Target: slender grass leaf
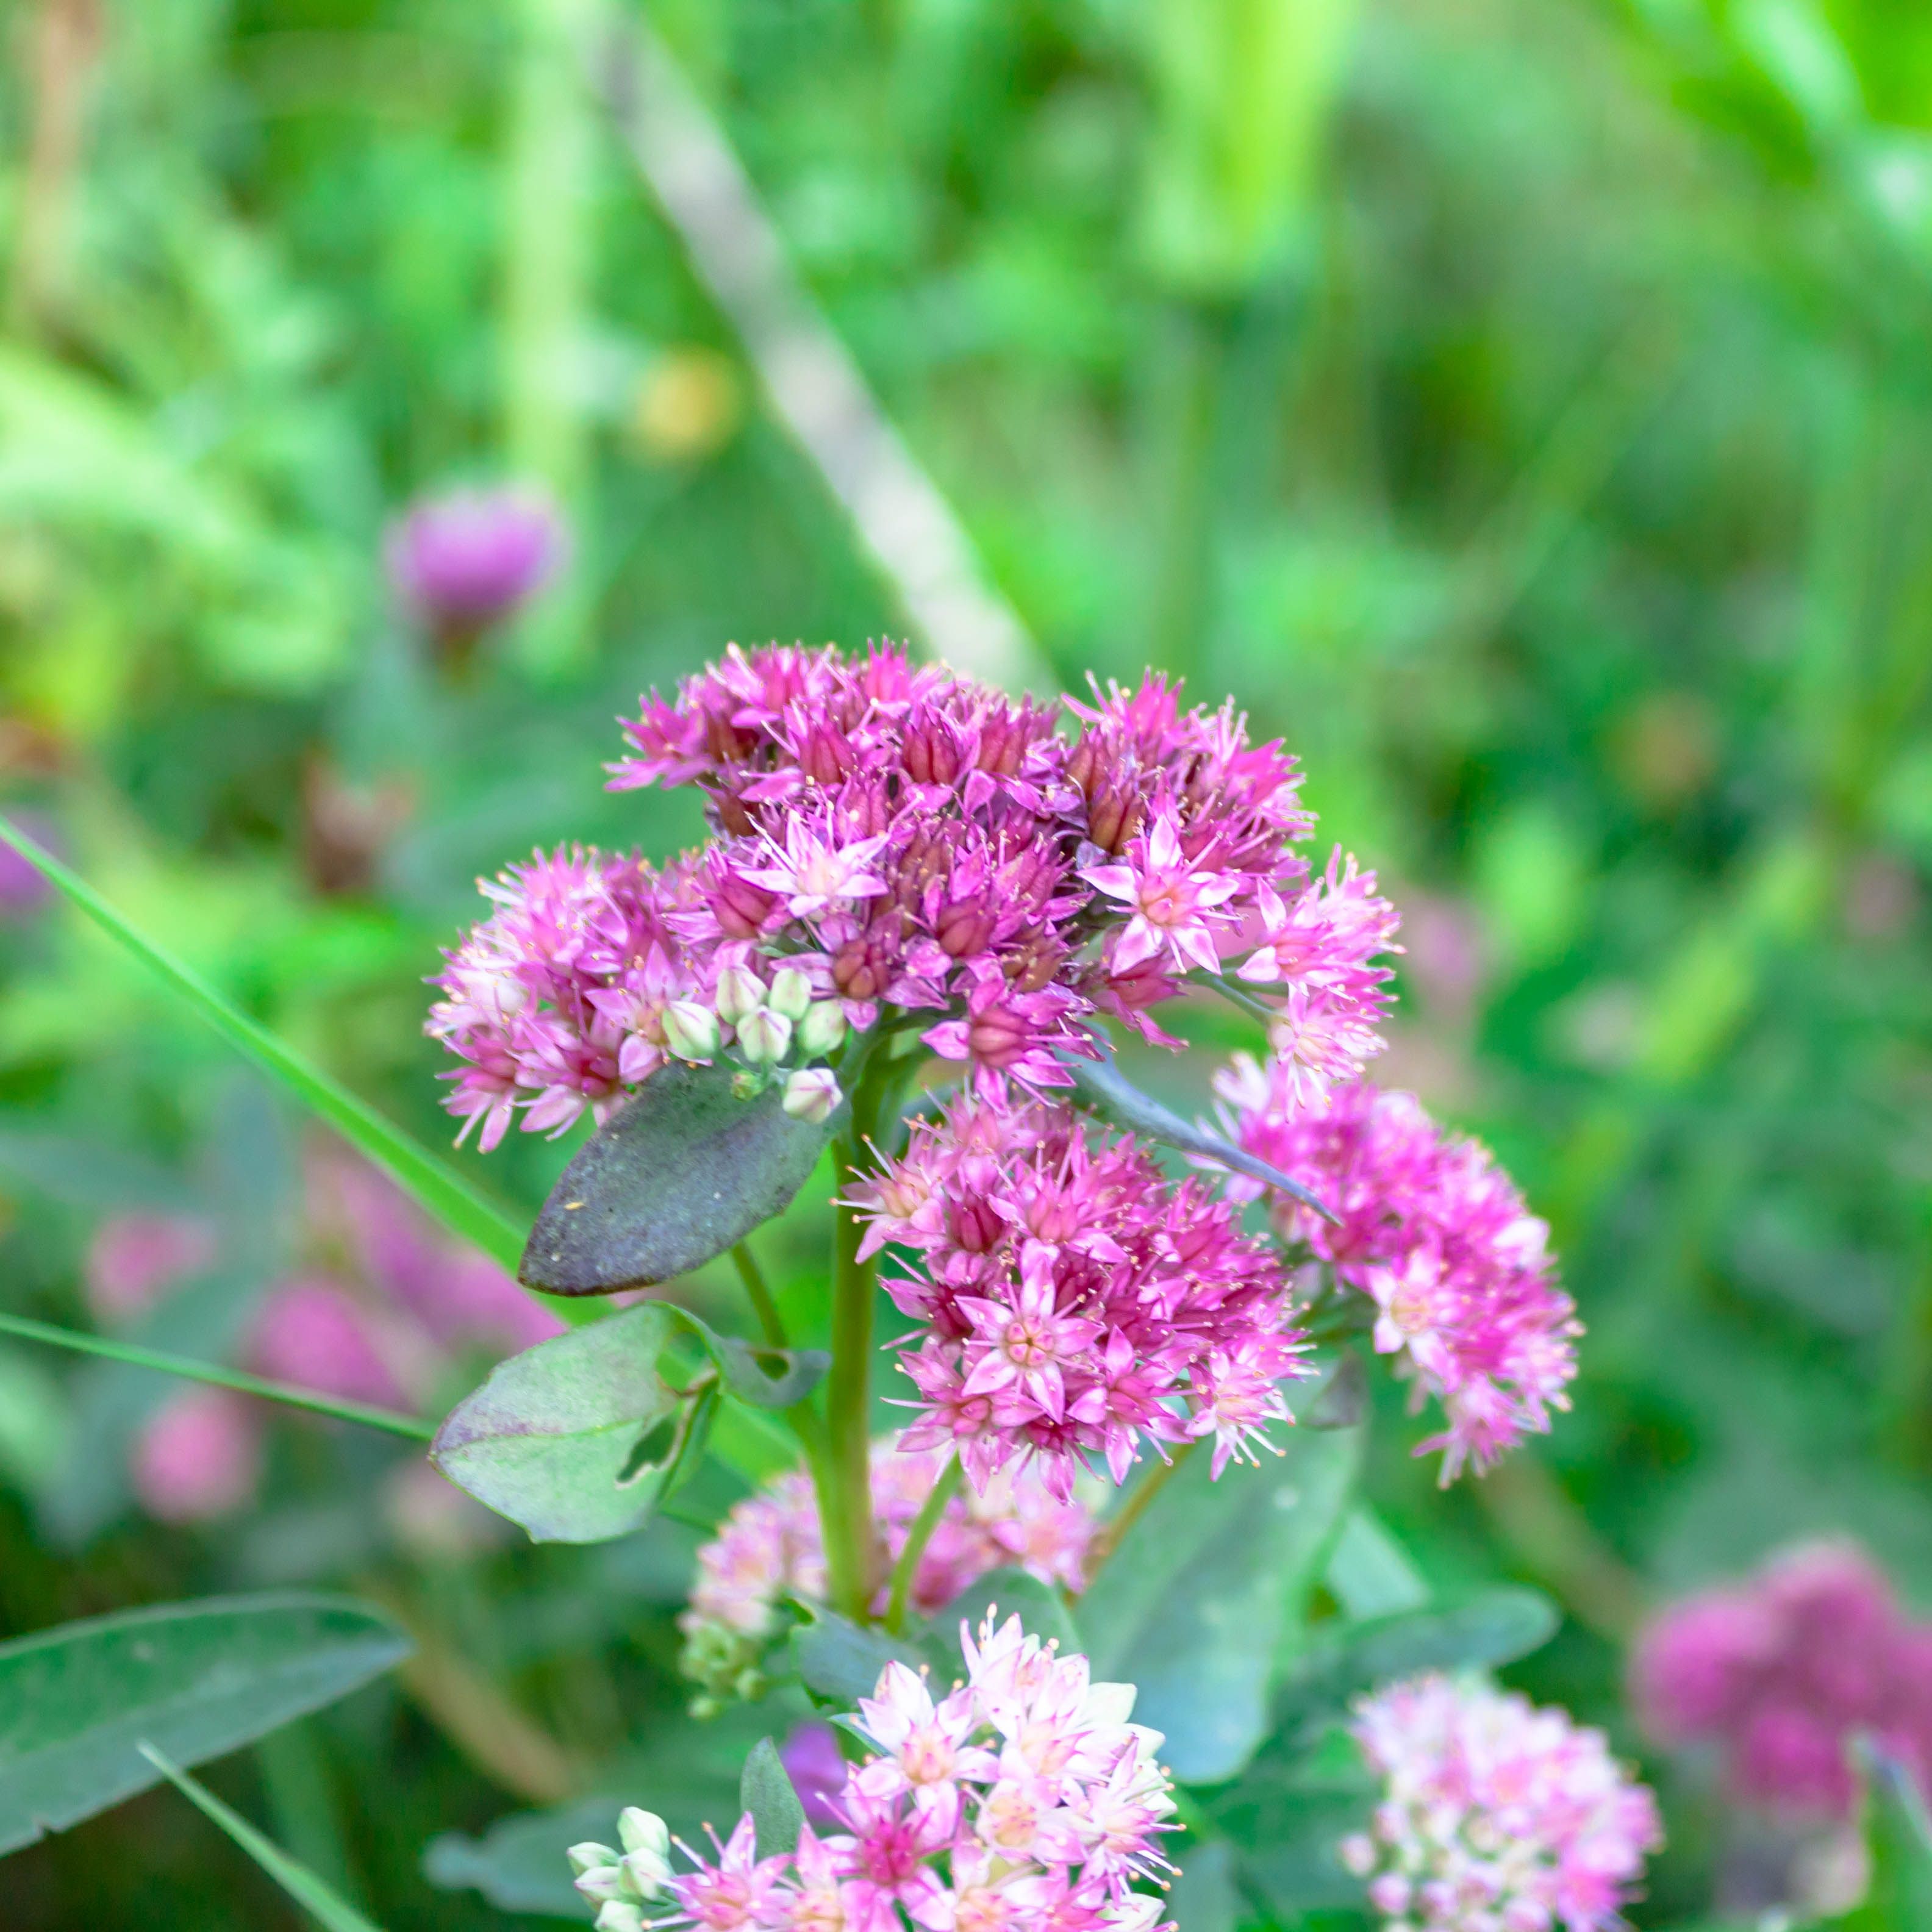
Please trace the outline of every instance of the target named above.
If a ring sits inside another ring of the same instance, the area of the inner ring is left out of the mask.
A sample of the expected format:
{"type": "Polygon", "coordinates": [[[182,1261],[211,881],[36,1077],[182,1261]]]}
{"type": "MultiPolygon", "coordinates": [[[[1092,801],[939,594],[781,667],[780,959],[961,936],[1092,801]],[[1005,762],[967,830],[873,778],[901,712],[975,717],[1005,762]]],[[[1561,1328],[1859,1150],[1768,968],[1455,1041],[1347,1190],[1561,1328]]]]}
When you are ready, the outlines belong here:
{"type": "Polygon", "coordinates": [[[1831,1932],[1922,1932],[1932,1924],[1932,1825],[1910,1773],[1899,1762],[1864,1738],[1854,1742],[1853,1752],[1864,1780],[1864,1825],[1870,1873],[1865,1897],[1858,1905],[1826,1923],[1831,1932]]]}
{"type": "Polygon", "coordinates": [[[649,1302],[540,1343],[498,1365],[480,1388],[457,1406],[438,1430],[430,1458],[452,1481],[524,1528],[534,1540],[589,1543],[623,1535],[647,1521],[663,1494],[664,1474],[676,1466],[702,1395],[686,1399],[666,1382],[658,1365],[675,1320],[667,1305],[649,1302]]]}
{"type": "Polygon", "coordinates": [[[245,1394],[417,1441],[428,1442],[434,1436],[436,1426],[426,1420],[370,1406],[341,1400],[292,1384],[281,1383],[175,1354],[0,1313],[0,1332],[245,1394]]]}
{"type": "Polygon", "coordinates": [[[506,1266],[514,1268],[524,1242],[518,1224],[449,1167],[381,1114],[242,1011],[190,968],[135,928],[81,878],[2,816],[0,837],[41,872],[62,893],[188,1002],[222,1036],[286,1087],[296,1098],[382,1168],[434,1220],[506,1266]]]}
{"type": "Polygon", "coordinates": [[[754,1823],[757,1854],[761,1859],[795,1850],[805,1820],[802,1804],[771,1738],[760,1739],[747,1757],[740,1783],[740,1810],[751,1814],[754,1823]]]}
{"type": "Polygon", "coordinates": [[[394,1665],[411,1648],[406,1636],[380,1613],[349,1599],[303,1592],[198,1600],[125,1612],[59,1627],[0,1646],[0,1852],[13,1850],[99,1813],[155,1783],[157,1772],[136,1748],[142,1738],[190,1766],[220,1755],[346,1694],[394,1665]]]}
{"type": "Polygon", "coordinates": [[[712,1260],[790,1204],[832,1136],[832,1120],[812,1125],[784,1114],[779,1083],[747,1100],[735,1094],[734,1070],[722,1064],[706,1067],[674,1064],[662,1069],[590,1138],[569,1163],[538,1216],[518,1266],[525,1285],[562,1295],[588,1295],[661,1282],[712,1260]]]}
{"type": "Polygon", "coordinates": [[[1360,1461],[1360,1431],[1343,1428],[1314,1432],[1297,1427],[1285,1432],[1285,1452],[1255,1468],[1232,1465],[1214,1482],[1205,1453],[1193,1454],[1151,1501],[1079,1602],[1078,1618],[1096,1677],[1137,1684],[1136,1719],[1166,1733],[1166,1758],[1182,1782],[1215,1783],[1238,1774],[1267,1733],[1269,1684],[1282,1636],[1300,1614],[1338,1533],[1360,1461]]]}
{"type": "Polygon", "coordinates": [[[142,1756],[188,1797],[296,1903],[328,1932],[380,1932],[380,1929],[344,1900],[316,1874],[292,1858],[145,1739],[136,1745],[142,1756]]]}
{"type": "Polygon", "coordinates": [[[1066,1063],[1082,1098],[1089,1107],[1122,1128],[1187,1154],[1208,1159],[1288,1193],[1332,1222],[1338,1218],[1316,1194],[1278,1168],[1252,1155],[1211,1128],[1191,1123],[1126,1080],[1110,1055],[1099,1060],[1070,1058],[1066,1063]]]}

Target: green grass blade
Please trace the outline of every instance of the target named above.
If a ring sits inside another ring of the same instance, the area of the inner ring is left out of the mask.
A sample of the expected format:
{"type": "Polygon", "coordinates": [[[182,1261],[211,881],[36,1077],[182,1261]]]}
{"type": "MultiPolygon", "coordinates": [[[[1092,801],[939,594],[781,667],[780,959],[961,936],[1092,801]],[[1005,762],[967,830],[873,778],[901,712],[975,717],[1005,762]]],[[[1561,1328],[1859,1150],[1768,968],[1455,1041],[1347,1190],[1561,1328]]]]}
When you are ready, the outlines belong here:
{"type": "Polygon", "coordinates": [[[340,1898],[320,1878],[293,1859],[152,1745],[144,1742],[137,1746],[143,1756],[256,1862],[293,1900],[329,1932],[381,1932],[381,1929],[340,1898]]]}
{"type": "Polygon", "coordinates": [[[331,1124],[359,1150],[386,1170],[424,1210],[452,1232],[515,1272],[524,1243],[525,1231],[430,1151],[240,1010],[185,964],[138,932],[77,875],[2,815],[0,837],[35,867],[63,894],[195,1008],[219,1034],[286,1086],[304,1106],[331,1124]]]}
{"type": "Polygon", "coordinates": [[[269,1380],[222,1366],[0,1312],[0,1332],[232,1390],[420,1442],[433,1440],[436,1425],[430,1420],[376,1407],[336,1399],[291,1384],[269,1380]]]}

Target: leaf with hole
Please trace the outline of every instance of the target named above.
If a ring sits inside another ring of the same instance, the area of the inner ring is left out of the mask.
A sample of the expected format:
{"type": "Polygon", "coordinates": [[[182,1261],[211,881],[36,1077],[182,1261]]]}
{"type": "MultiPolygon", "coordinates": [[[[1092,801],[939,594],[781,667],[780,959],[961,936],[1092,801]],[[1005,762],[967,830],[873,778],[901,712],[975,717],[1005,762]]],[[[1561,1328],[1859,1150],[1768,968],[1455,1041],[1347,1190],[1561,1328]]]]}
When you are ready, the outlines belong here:
{"type": "Polygon", "coordinates": [[[1284,1453],[1252,1468],[1232,1463],[1214,1481],[1205,1446],[1195,1451],[1154,1497],[1080,1600],[1078,1618],[1096,1677],[1137,1684],[1136,1719],[1166,1733],[1166,1759],[1181,1781],[1213,1783],[1236,1775],[1266,1735],[1270,1682],[1279,1642],[1301,1612],[1340,1528],[1360,1457],[1359,1429],[1306,1430],[1283,1430],[1284,1453]]]}
{"type": "Polygon", "coordinates": [[[169,1780],[264,1871],[285,1893],[328,1932],[380,1932],[380,1929],[340,1898],[315,1874],[291,1857],[151,1744],[143,1740],[136,1748],[158,1772],[169,1780]]]}
{"type": "Polygon", "coordinates": [[[1186,1154],[1208,1159],[1287,1193],[1332,1222],[1338,1219],[1316,1194],[1276,1167],[1250,1154],[1210,1127],[1191,1123],[1126,1080],[1109,1054],[1099,1061],[1070,1057],[1066,1063],[1082,1100],[1090,1108],[1124,1129],[1186,1154]]]}
{"type": "Polygon", "coordinates": [[[664,1282],[712,1259],[788,1206],[811,1172],[832,1134],[832,1121],[808,1124],[783,1112],[782,1082],[748,1099],[734,1093],[735,1070],[723,1062],[708,1067],[673,1063],[658,1070],[574,1156],[541,1212],[522,1256],[519,1274],[526,1286],[567,1295],[595,1294],[664,1282]]]}
{"type": "Polygon", "coordinates": [[[803,1400],[823,1377],[831,1358],[824,1350],[788,1350],[752,1342],[740,1337],[717,1334],[692,1311],[676,1306],[673,1315],[707,1348],[726,1386],[734,1396],[758,1408],[784,1408],[803,1400]]]}
{"type": "Polygon", "coordinates": [[[802,1804],[771,1738],[761,1738],[747,1757],[740,1784],[740,1808],[754,1819],[758,1857],[764,1858],[794,1850],[805,1820],[802,1804]]]}
{"type": "Polygon", "coordinates": [[[715,1381],[686,1396],[670,1386],[661,1372],[660,1360],[676,1324],[676,1314],[663,1304],[645,1304],[544,1342],[500,1364],[481,1387],[455,1407],[437,1432],[430,1459],[452,1481],[524,1528],[534,1540],[587,1544],[632,1532],[651,1517],[673,1474],[687,1466],[684,1450],[710,1418],[715,1381]]]}
{"type": "Polygon", "coordinates": [[[358,1689],[409,1653],[409,1640],[381,1613],[347,1598],[304,1593],[274,1593],[160,1606],[68,1624],[0,1646],[0,1852],[32,1843],[46,1832],[62,1830],[154,1785],[160,1774],[136,1748],[146,1739],[176,1761],[194,1765],[219,1756],[358,1689]]]}

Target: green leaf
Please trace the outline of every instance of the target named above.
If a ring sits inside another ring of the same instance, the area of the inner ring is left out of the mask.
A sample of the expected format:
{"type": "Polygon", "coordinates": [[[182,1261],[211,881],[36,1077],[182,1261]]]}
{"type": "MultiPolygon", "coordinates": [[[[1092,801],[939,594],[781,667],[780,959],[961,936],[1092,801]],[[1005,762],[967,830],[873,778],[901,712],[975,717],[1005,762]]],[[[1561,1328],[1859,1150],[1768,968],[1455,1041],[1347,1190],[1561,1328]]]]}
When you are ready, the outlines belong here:
{"type": "Polygon", "coordinates": [[[916,1672],[930,1660],[917,1646],[891,1637],[878,1628],[860,1627],[829,1609],[816,1608],[812,1619],[793,1630],[790,1642],[794,1665],[802,1682],[816,1696],[850,1708],[859,1698],[872,1696],[880,1672],[889,1661],[897,1660],[916,1672]]]}
{"type": "Polygon", "coordinates": [[[341,1899],[315,1874],[297,1862],[148,1742],[141,1741],[136,1748],[155,1768],[180,1790],[298,1904],[328,1932],[380,1932],[380,1928],[341,1899]]]}
{"type": "Polygon", "coordinates": [[[790,1407],[810,1394],[829,1367],[830,1356],[822,1350],[778,1348],[716,1333],[691,1310],[667,1304],[675,1318],[701,1342],[716,1364],[726,1387],[736,1396],[756,1407],[780,1408],[790,1407]]]}
{"type": "Polygon", "coordinates": [[[1196,1796],[1201,1813],[1236,1847],[1237,1867],[1244,1888],[1259,1895],[1281,1919],[1295,1924],[1300,1913],[1364,1906],[1363,1883],[1342,1867],[1336,1852],[1344,1837],[1366,1828],[1379,1788],[1350,1736],[1332,1729],[1311,1749],[1286,1762],[1263,1758],[1231,1786],[1196,1796]]]}
{"type": "Polygon", "coordinates": [[[766,1736],[754,1746],[746,1760],[740,1784],[740,1810],[751,1814],[754,1822],[757,1855],[761,1858],[790,1852],[796,1847],[805,1818],[802,1807],[772,1739],[766,1736]]]}
{"type": "Polygon", "coordinates": [[[1070,1058],[1066,1064],[1082,1099],[1089,1107],[1122,1128],[1190,1155],[1205,1157],[1288,1194],[1334,1222],[1337,1218],[1316,1194],[1278,1168],[1252,1154],[1210,1128],[1191,1123],[1125,1079],[1110,1055],[1099,1060],[1070,1058]]]}
{"type": "Polygon", "coordinates": [[[1427,1583],[1403,1549],[1370,1508],[1359,1504],[1348,1512],[1328,1565],[1324,1581],[1350,1617],[1364,1618],[1420,1607],[1430,1600],[1427,1583]]]}
{"type": "Polygon", "coordinates": [[[831,1120],[814,1126],[784,1113],[781,1082],[747,1100],[734,1094],[734,1070],[724,1064],[700,1068],[674,1063],[662,1069],[584,1144],[568,1166],[539,1215],[518,1266],[526,1286],[566,1295],[593,1294],[663,1282],[714,1258],[789,1204],[812,1170],[833,1132],[831,1120]]]}
{"type": "Polygon", "coordinates": [[[1137,1684],[1136,1719],[1166,1733],[1166,1759],[1182,1782],[1215,1783],[1238,1774],[1267,1732],[1269,1684],[1276,1648],[1320,1573],[1350,1497],[1360,1457],[1360,1431],[1286,1430],[1285,1453],[1254,1468],[1232,1465],[1214,1482],[1206,1452],[1195,1452],[1158,1492],[1080,1601],[1079,1619],[1096,1677],[1137,1684]]]}
{"type": "Polygon", "coordinates": [[[482,1386],[455,1407],[437,1432],[430,1459],[452,1481],[524,1528],[534,1540],[587,1544],[626,1534],[647,1521],[664,1492],[668,1478],[683,1465],[686,1442],[709,1418],[705,1390],[684,1397],[664,1381],[658,1365],[676,1318],[665,1304],[647,1303],[545,1341],[499,1364],[482,1386]]]}
{"type": "Polygon", "coordinates": [[[1826,1922],[1832,1932],[1924,1932],[1932,1923],[1932,1825],[1910,1774],[1899,1762],[1863,1738],[1852,1746],[1864,1777],[1864,1825],[1871,1875],[1864,1899],[1849,1912],[1826,1922]]]}
{"type": "Polygon", "coordinates": [[[296,1098],[386,1172],[424,1210],[452,1232],[509,1268],[515,1265],[523,1240],[518,1225],[436,1156],[242,1012],[184,963],[137,931],[78,876],[2,816],[0,837],[40,871],[68,898],[187,1001],[218,1032],[288,1088],[296,1098]]]}
{"type": "Polygon", "coordinates": [[[1427,1672],[1499,1667],[1538,1648],[1554,1634],[1562,1619],[1555,1605],[1538,1591],[1515,1586],[1501,1586],[1444,1605],[1397,1612],[1318,1630],[1276,1696],[1275,1719],[1277,1732],[1290,1732],[1342,1712],[1352,1697],[1376,1686],[1427,1672]]]}
{"type": "Polygon", "coordinates": [[[334,1701],[388,1669],[410,1651],[409,1640],[380,1613],[348,1599],[304,1593],[278,1593],[162,1606],[68,1624],[0,1646],[0,1853],[34,1842],[46,1832],[62,1830],[154,1784],[157,1772],[136,1748],[142,1738],[189,1765],[220,1756],[296,1717],[334,1701]]]}
{"type": "Polygon", "coordinates": [[[980,1577],[932,1617],[927,1648],[940,1666],[944,1681],[957,1674],[964,1658],[958,1638],[962,1622],[976,1636],[987,1615],[997,1609],[1000,1622],[1017,1612],[1025,1630],[1044,1640],[1058,1640],[1064,1652],[1084,1652],[1084,1642],[1061,1594],[1056,1588],[1025,1570],[1002,1568],[980,1577]]]}
{"type": "Polygon", "coordinates": [[[1190,1836],[1176,1856],[1180,1868],[1173,1880],[1162,1917],[1174,1922],[1182,1932],[1234,1932],[1241,1916],[1233,1847],[1224,1840],[1202,1840],[1190,1836]]]}

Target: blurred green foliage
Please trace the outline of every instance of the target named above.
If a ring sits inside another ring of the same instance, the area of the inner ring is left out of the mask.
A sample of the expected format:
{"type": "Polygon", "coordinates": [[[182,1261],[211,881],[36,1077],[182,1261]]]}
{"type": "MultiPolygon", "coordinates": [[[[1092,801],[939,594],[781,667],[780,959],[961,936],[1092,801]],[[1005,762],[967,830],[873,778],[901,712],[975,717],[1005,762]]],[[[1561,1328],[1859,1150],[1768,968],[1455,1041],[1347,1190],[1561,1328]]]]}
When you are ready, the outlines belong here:
{"type": "MultiPolygon", "coordinates": [[[[1932,1604],[1932,1002],[1925,897],[1932,826],[1932,25],[1903,0],[660,0],[654,18],[729,130],[799,267],[1066,682],[1161,663],[1298,750],[1326,830],[1382,869],[1408,912],[1404,1009],[1386,1075],[1490,1138],[1556,1228],[1589,1330],[1575,1407],[1543,1450],[1438,1502],[1393,1418],[1372,1451],[1371,1492],[1429,1576],[1445,1587],[1522,1579],[1553,1588],[1570,1621],[1513,1678],[1638,1742],[1620,1712],[1621,1642],[1642,1605],[1810,1532],[1851,1530],[1932,1604]]],[[[698,290],[584,85],[601,10],[589,0],[14,0],[0,123],[0,787],[116,904],[344,1080],[428,1138],[442,1135],[419,980],[472,904],[470,880],[537,841],[685,842],[691,801],[598,790],[614,712],[734,638],[859,639],[900,628],[811,466],[760,410],[755,371],[698,290]],[[545,480],[575,526],[569,580],[461,680],[440,668],[388,604],[379,566],[384,519],[422,487],[507,474],[545,480]]],[[[694,1536],[673,1523],[609,1550],[434,1548],[368,1502],[398,1478],[390,1447],[280,1426],[263,1508],[206,1535],[143,1524],[121,1474],[129,1432],[159,1393],[140,1372],[0,1352],[0,1636],[107,1609],[268,1582],[350,1582],[398,1606],[435,1662],[215,1774],[293,1852],[398,1931],[511,1922],[422,1880],[422,1846],[542,1797],[611,1789],[682,1726],[672,1622],[694,1536]]],[[[76,1257],[108,1211],[197,1202],[226,1230],[222,1267],[142,1340],[219,1353],[286,1256],[296,1124],[100,938],[68,916],[17,908],[0,931],[0,1157],[8,1308],[77,1321],[76,1257]]],[[[9,1862],[9,1926],[289,1924],[289,1907],[152,1798],[9,1862]]],[[[1723,1829],[1705,1792],[1659,1763],[1674,1833],[1638,1922],[1662,1926],[1706,1909],[1723,1829]]],[[[478,1184],[530,1210],[560,1150],[517,1136],[478,1184]]],[[[810,1246],[770,1238],[782,1301],[811,1340],[810,1246]]],[[[737,1319],[722,1273],[697,1286],[737,1319]]]]}

